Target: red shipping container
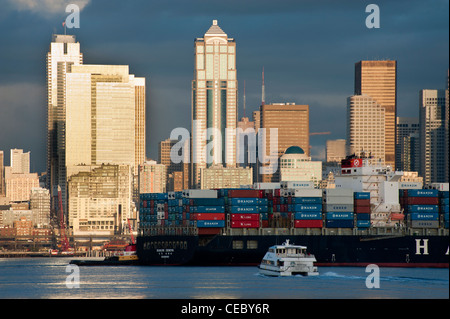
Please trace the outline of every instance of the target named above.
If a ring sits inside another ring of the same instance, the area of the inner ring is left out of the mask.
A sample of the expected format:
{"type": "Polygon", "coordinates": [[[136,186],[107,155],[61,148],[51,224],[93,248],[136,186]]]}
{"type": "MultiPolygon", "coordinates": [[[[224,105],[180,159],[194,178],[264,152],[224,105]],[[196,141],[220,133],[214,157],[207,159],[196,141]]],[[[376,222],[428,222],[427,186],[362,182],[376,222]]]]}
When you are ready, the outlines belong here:
{"type": "Polygon", "coordinates": [[[266,228],[270,227],[269,226],[269,221],[267,220],[262,220],[262,222],[261,227],[266,228]]]}
{"type": "Polygon", "coordinates": [[[150,200],[150,208],[154,208],[154,200],[150,200]]]}
{"type": "Polygon", "coordinates": [[[245,220],[250,221],[248,220],[255,221],[259,221],[260,217],[260,214],[254,213],[248,214],[231,214],[231,221],[240,221],[245,220]]]}
{"type": "Polygon", "coordinates": [[[294,227],[297,228],[322,228],[323,226],[323,221],[321,220],[295,220],[294,227]]]}
{"type": "Polygon", "coordinates": [[[274,192],[274,196],[276,197],[280,197],[281,195],[281,189],[275,189],[274,192]]]}
{"type": "Polygon", "coordinates": [[[408,197],[407,200],[407,205],[439,205],[439,198],[437,197],[408,197]]]}
{"type": "Polygon", "coordinates": [[[231,227],[234,228],[259,228],[260,224],[259,221],[231,221],[231,227]]]}
{"type": "Polygon", "coordinates": [[[251,190],[241,189],[239,190],[229,190],[228,193],[228,197],[231,198],[262,198],[263,196],[263,190],[251,190]]]}
{"type": "Polygon", "coordinates": [[[225,220],[225,214],[223,213],[196,213],[197,220],[225,220]]]}
{"type": "Polygon", "coordinates": [[[198,234],[201,235],[212,235],[219,234],[221,230],[221,228],[214,228],[206,227],[204,228],[198,228],[198,234]]]}
{"type": "Polygon", "coordinates": [[[354,213],[370,213],[371,211],[370,212],[370,207],[368,206],[359,206],[354,208],[354,213]]]}
{"type": "Polygon", "coordinates": [[[370,199],[355,199],[354,201],[354,205],[358,207],[366,206],[370,206],[370,199]]]}

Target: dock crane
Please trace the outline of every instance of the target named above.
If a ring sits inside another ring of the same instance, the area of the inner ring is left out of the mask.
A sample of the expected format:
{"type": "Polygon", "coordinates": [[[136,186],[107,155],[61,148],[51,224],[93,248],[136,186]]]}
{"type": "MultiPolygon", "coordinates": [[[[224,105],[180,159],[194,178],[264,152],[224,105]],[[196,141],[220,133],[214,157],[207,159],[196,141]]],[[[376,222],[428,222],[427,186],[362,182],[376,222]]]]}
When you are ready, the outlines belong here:
{"type": "Polygon", "coordinates": [[[61,189],[58,185],[58,195],[59,213],[58,213],[60,225],[60,234],[61,246],[60,251],[63,253],[70,251],[70,245],[66,234],[66,230],[64,218],[64,214],[62,200],[62,194],[61,189]]]}

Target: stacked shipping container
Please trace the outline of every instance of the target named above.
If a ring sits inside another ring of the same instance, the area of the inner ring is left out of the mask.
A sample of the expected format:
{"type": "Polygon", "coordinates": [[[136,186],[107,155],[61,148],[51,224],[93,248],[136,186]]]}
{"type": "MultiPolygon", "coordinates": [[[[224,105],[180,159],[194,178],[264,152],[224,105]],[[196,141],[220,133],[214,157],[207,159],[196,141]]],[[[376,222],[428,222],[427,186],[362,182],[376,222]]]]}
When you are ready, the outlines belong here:
{"type": "Polygon", "coordinates": [[[449,227],[449,191],[440,191],[439,194],[440,211],[441,217],[444,221],[444,227],[448,229],[449,227]]]}
{"type": "Polygon", "coordinates": [[[439,228],[439,194],[438,190],[430,189],[408,189],[400,191],[400,202],[404,210],[406,217],[410,224],[409,226],[413,228],[439,228]]]}
{"type": "Polygon", "coordinates": [[[354,212],[356,216],[356,224],[358,228],[367,228],[371,226],[370,201],[370,192],[354,192],[354,212]]]}
{"type": "Polygon", "coordinates": [[[227,193],[227,213],[230,217],[230,228],[261,228],[263,221],[268,221],[268,202],[267,198],[264,198],[265,192],[261,190],[252,190],[247,189],[243,190],[229,190],[227,193]]]}
{"type": "Polygon", "coordinates": [[[353,190],[349,189],[339,189],[327,189],[323,191],[323,197],[325,220],[325,226],[328,228],[354,228],[354,199],[353,190]]]}
{"type": "Polygon", "coordinates": [[[288,202],[289,204],[288,208],[294,215],[294,228],[322,228],[323,226],[322,213],[323,209],[322,200],[322,190],[318,189],[301,188],[294,190],[292,196],[290,196],[288,202]]]}

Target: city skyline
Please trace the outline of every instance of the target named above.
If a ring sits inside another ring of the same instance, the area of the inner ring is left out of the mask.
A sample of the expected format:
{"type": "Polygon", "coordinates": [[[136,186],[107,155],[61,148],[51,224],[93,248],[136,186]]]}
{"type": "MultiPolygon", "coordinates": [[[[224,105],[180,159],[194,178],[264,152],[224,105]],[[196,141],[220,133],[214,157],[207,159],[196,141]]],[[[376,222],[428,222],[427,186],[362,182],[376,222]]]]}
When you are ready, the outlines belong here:
{"type": "MultiPolygon", "coordinates": [[[[67,34],[74,34],[81,45],[86,64],[128,64],[131,72],[147,79],[147,157],[157,159],[159,142],[169,137],[171,130],[177,127],[190,128],[192,75],[194,71],[193,40],[209,28],[212,20],[217,19],[221,27],[239,43],[236,56],[236,67],[239,71],[238,120],[243,116],[243,84],[246,80],[246,115],[258,109],[261,102],[261,70],[265,68],[265,90],[267,103],[291,102],[310,105],[310,132],[332,131],[330,135],[311,137],[311,157],[324,158],[326,139],[345,138],[345,118],[346,98],[353,94],[354,63],[361,60],[391,59],[398,61],[398,116],[418,116],[420,89],[445,89],[448,65],[448,1],[433,2],[433,7],[417,2],[400,2],[393,4],[380,0],[381,29],[368,29],[365,25],[365,4],[352,1],[338,4],[324,0],[318,6],[308,2],[286,1],[279,3],[250,1],[232,10],[233,3],[227,5],[214,2],[206,9],[199,0],[186,4],[175,0],[168,4],[134,2],[132,6],[117,2],[72,1],[80,5],[81,29],[68,29],[67,34]],[[117,23],[119,15],[128,23],[117,23]],[[100,21],[95,15],[104,12],[100,21]],[[152,19],[146,19],[146,12],[152,19]]],[[[31,153],[31,172],[44,172],[46,168],[46,98],[45,57],[52,34],[64,32],[61,24],[68,14],[64,10],[66,4],[50,7],[27,7],[25,1],[19,3],[3,0],[0,20],[2,49],[0,55],[4,65],[0,71],[0,149],[5,152],[5,166],[9,161],[9,149],[18,148],[31,153]]]]}

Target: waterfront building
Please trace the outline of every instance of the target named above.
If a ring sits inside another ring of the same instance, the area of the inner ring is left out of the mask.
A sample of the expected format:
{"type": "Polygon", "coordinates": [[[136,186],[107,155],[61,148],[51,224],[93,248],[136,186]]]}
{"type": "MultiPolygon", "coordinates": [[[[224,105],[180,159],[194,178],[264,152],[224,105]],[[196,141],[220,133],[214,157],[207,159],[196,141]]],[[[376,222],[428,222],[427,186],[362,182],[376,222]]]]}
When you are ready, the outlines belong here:
{"type": "Polygon", "coordinates": [[[6,196],[10,202],[26,202],[30,200],[31,190],[34,188],[39,187],[39,179],[37,173],[12,173],[11,167],[5,167],[6,196]]]}
{"type": "Polygon", "coordinates": [[[377,61],[360,61],[355,64],[355,86],[354,95],[368,95],[379,105],[384,109],[384,114],[385,118],[384,123],[385,128],[384,147],[385,148],[383,162],[395,169],[396,126],[397,104],[397,61],[387,60],[381,60],[377,61]]]}
{"type": "Polygon", "coordinates": [[[30,209],[33,213],[36,219],[36,225],[40,228],[47,227],[51,227],[50,204],[50,194],[49,190],[44,188],[39,187],[31,189],[30,202],[30,209]]]}
{"type": "Polygon", "coordinates": [[[90,167],[86,166],[86,170],[70,176],[68,182],[68,217],[69,233],[76,235],[112,235],[116,233],[122,233],[122,231],[127,225],[128,219],[136,219],[136,214],[132,197],[132,181],[133,175],[132,166],[128,165],[115,165],[105,164],[103,165],[90,167]]]}

